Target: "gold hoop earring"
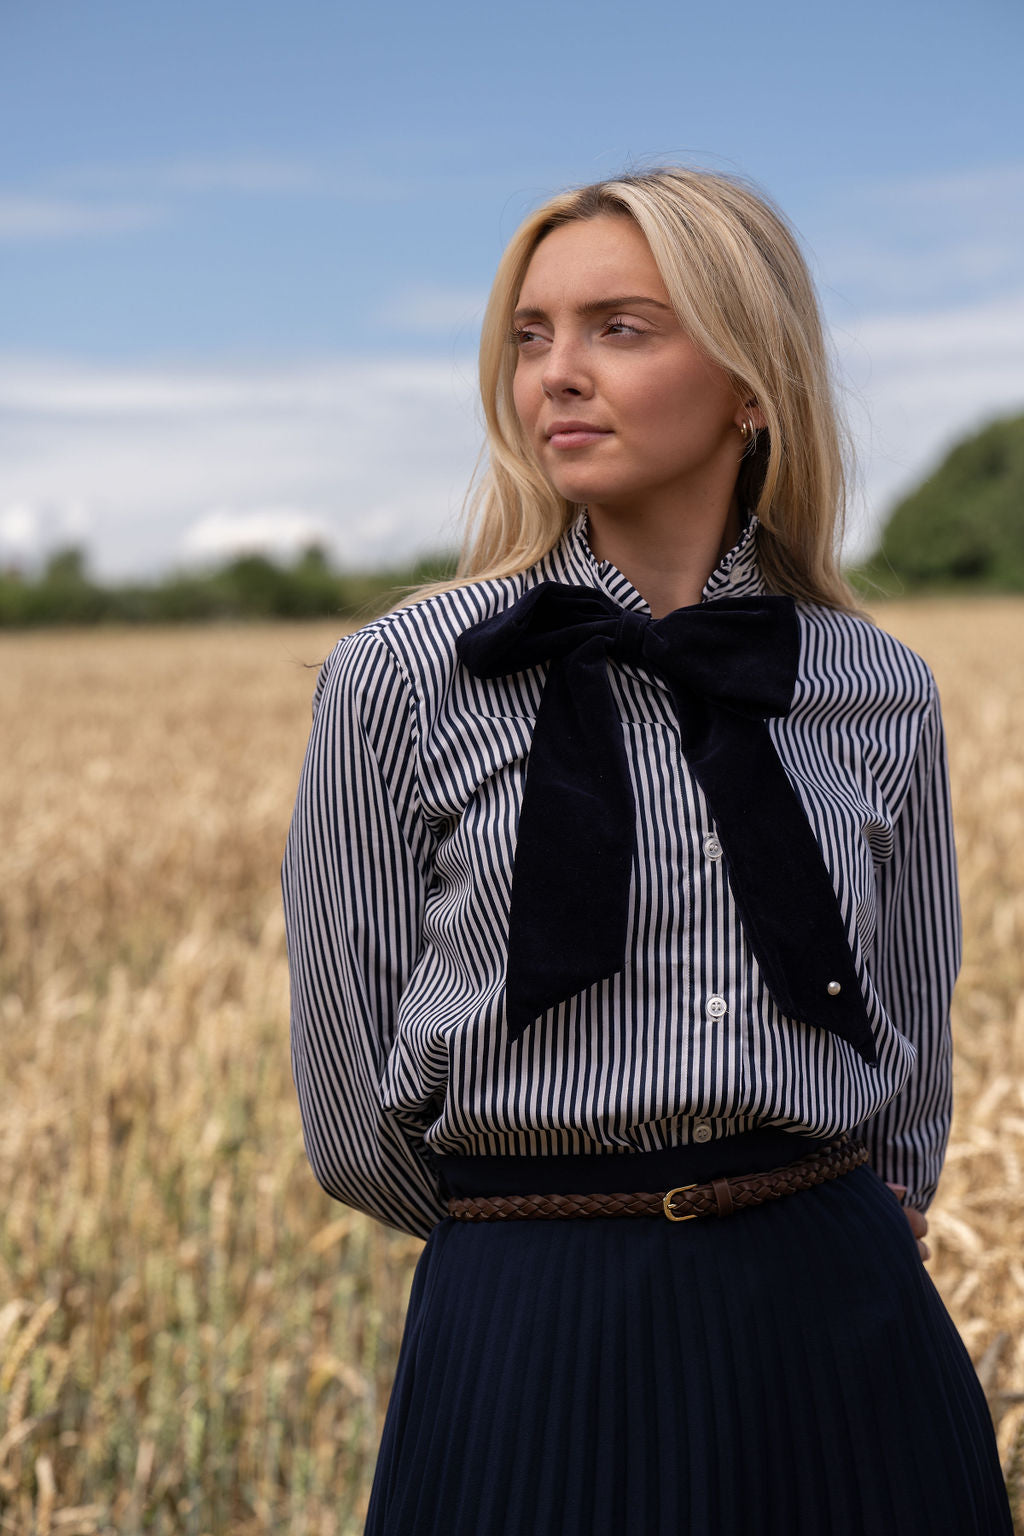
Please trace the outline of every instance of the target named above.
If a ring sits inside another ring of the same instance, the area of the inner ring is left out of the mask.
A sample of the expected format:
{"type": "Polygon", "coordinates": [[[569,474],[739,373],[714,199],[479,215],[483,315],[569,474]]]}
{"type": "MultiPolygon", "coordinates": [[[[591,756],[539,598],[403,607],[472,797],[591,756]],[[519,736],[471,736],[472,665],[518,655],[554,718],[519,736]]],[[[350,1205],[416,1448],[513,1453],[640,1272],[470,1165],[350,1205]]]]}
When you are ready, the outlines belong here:
{"type": "Polygon", "coordinates": [[[740,432],[744,445],[755,435],[753,425],[747,418],[744,418],[739,425],[738,429],[740,432]]]}

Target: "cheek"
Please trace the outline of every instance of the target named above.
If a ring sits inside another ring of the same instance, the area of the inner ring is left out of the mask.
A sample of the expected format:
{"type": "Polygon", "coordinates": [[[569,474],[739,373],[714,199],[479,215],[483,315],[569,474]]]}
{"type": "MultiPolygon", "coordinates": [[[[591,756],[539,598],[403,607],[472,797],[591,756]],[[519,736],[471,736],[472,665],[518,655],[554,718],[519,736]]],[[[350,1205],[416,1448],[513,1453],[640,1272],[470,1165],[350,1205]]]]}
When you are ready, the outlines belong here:
{"type": "Polygon", "coordinates": [[[680,371],[672,367],[661,370],[654,370],[641,381],[632,396],[634,416],[648,427],[652,434],[672,429],[683,429],[702,438],[706,434],[713,438],[721,429],[721,421],[731,414],[732,406],[705,371],[697,368],[680,371]]]}
{"type": "Polygon", "coordinates": [[[529,377],[528,372],[519,364],[516,368],[513,378],[512,389],[512,399],[515,411],[523,426],[529,428],[536,414],[538,392],[529,377]]]}
{"type": "Polygon", "coordinates": [[[628,386],[617,393],[617,405],[621,419],[628,424],[631,434],[663,445],[666,441],[665,433],[670,431],[685,413],[679,394],[659,385],[658,381],[648,376],[645,380],[631,380],[628,386]]]}

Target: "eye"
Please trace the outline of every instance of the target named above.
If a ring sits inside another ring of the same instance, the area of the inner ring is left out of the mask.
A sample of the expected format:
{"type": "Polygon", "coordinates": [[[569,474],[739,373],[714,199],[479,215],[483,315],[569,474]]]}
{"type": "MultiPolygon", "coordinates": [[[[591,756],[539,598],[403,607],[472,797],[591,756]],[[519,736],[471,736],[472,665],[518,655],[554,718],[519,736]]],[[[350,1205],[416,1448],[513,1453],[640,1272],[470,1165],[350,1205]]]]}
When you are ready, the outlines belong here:
{"type": "Polygon", "coordinates": [[[514,326],[509,334],[509,341],[515,348],[522,349],[534,342],[541,341],[545,339],[540,333],[527,326],[514,326]]]}
{"type": "Polygon", "coordinates": [[[606,332],[615,335],[628,335],[639,336],[645,334],[645,329],[622,316],[615,316],[606,321],[604,328],[606,332]]]}

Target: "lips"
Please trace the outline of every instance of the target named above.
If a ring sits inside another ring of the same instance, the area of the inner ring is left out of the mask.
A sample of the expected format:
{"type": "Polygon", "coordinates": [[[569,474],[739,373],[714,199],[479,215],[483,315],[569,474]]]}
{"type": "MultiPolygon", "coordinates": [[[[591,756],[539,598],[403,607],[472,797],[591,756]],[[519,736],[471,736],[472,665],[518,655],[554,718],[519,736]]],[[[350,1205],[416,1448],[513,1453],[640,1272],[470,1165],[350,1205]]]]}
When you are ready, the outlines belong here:
{"type": "Polygon", "coordinates": [[[546,431],[547,440],[551,446],[557,449],[567,449],[584,447],[599,441],[612,434],[609,429],[603,429],[591,423],[580,420],[555,421],[546,431]]]}

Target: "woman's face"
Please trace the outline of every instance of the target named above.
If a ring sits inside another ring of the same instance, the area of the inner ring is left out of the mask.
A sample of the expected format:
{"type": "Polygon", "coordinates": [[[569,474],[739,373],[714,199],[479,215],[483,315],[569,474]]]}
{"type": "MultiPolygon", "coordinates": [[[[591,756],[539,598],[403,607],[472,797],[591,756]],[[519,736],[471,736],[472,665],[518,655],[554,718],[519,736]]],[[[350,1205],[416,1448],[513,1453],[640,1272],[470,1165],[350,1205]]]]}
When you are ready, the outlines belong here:
{"type": "Polygon", "coordinates": [[[605,215],[557,227],[541,241],[529,263],[516,310],[514,400],[518,417],[555,489],[569,501],[595,508],[643,510],[652,504],[730,501],[744,444],[736,428],[745,415],[760,423],[759,413],[744,407],[723,370],[705,359],[681,328],[644,235],[630,218],[605,215]]]}

